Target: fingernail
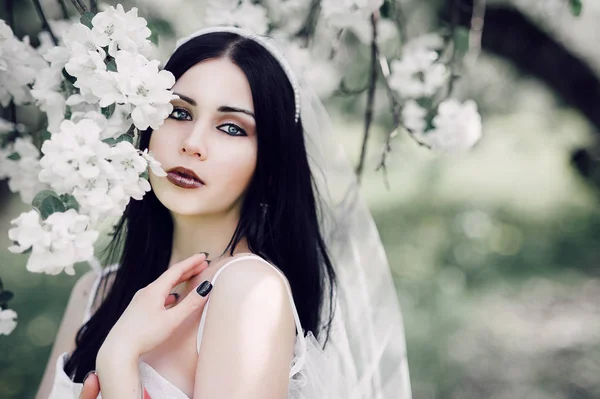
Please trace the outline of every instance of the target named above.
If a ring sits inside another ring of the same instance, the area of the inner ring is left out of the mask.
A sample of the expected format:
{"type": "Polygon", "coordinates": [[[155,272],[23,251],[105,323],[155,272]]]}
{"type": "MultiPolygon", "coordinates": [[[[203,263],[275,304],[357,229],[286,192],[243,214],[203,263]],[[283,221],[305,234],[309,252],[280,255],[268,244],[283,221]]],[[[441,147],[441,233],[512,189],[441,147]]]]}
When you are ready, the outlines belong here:
{"type": "Polygon", "coordinates": [[[207,264],[209,264],[210,266],[211,260],[206,260],[207,264]]]}
{"type": "Polygon", "coordinates": [[[212,284],[208,281],[205,281],[199,285],[196,290],[196,292],[200,295],[204,297],[210,292],[212,288],[212,284]]]}
{"type": "Polygon", "coordinates": [[[178,293],[171,293],[168,295],[173,295],[175,297],[176,301],[179,300],[180,296],[178,293]]]}
{"type": "Polygon", "coordinates": [[[83,380],[83,384],[85,381],[89,376],[89,375],[93,373],[96,374],[94,370],[92,370],[88,372],[85,376],[83,380]]]}
{"type": "Polygon", "coordinates": [[[209,253],[207,252],[201,252],[198,254],[205,254],[205,258],[207,259],[209,255],[209,253]]]}

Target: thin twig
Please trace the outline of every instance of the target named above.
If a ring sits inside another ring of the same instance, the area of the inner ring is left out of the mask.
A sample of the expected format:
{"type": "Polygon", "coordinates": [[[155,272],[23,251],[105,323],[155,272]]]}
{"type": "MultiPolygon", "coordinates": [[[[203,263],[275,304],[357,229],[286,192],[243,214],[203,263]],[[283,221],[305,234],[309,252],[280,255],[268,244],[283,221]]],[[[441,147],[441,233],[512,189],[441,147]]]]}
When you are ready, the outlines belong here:
{"type": "Polygon", "coordinates": [[[96,13],[98,12],[97,1],[95,0],[90,0],[90,8],[91,12],[95,14],[96,13]]]}
{"type": "Polygon", "coordinates": [[[305,47],[309,47],[311,37],[314,35],[315,30],[321,10],[321,0],[311,0],[310,8],[306,18],[302,26],[296,34],[297,37],[303,39],[305,47]]]}
{"type": "Polygon", "coordinates": [[[339,49],[341,42],[342,37],[344,32],[345,32],[345,29],[341,28],[337,33],[334,41],[332,45],[331,51],[329,56],[329,60],[333,60],[339,49]]]}
{"type": "Polygon", "coordinates": [[[486,8],[486,0],[474,0],[473,11],[471,21],[469,36],[469,48],[468,53],[465,57],[465,64],[472,66],[476,61],[481,51],[481,44],[486,8]]]}
{"type": "Polygon", "coordinates": [[[377,80],[377,72],[376,68],[377,60],[377,27],[379,16],[379,12],[375,11],[371,16],[372,37],[371,46],[371,53],[370,74],[369,87],[367,97],[367,102],[365,116],[365,123],[364,134],[360,157],[356,172],[358,182],[360,183],[364,166],[367,148],[367,144],[369,137],[371,123],[372,123],[376,84],[377,80]]]}
{"type": "Polygon", "coordinates": [[[83,2],[82,0],[71,0],[71,1],[76,8],[78,12],[82,15],[86,12],[88,12],[87,6],[83,2]]]}
{"type": "Polygon", "coordinates": [[[54,34],[50,26],[39,0],[33,0],[34,5],[37,13],[39,17],[42,21],[43,29],[45,30],[49,33],[54,45],[58,45],[58,40],[54,34]]]}
{"type": "MultiPolygon", "coordinates": [[[[14,31],[15,27],[14,13],[13,6],[13,0],[6,0],[6,8],[7,18],[9,25],[14,31]]],[[[11,99],[8,108],[8,120],[16,125],[17,122],[16,107],[14,100],[11,99]]]]}
{"type": "Polygon", "coordinates": [[[69,19],[69,13],[65,2],[63,1],[65,0],[57,0],[62,12],[64,20],[65,19],[69,19]]]}

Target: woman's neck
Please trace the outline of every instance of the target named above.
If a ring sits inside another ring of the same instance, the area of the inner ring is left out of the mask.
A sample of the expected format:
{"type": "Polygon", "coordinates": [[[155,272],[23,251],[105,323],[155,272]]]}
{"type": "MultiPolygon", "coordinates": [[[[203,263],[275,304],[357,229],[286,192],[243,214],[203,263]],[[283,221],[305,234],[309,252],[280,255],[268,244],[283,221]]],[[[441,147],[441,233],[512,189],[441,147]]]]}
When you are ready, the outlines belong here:
{"type": "MultiPolygon", "coordinates": [[[[229,243],[236,229],[239,219],[239,215],[233,214],[225,214],[206,216],[198,216],[178,215],[172,214],[174,227],[173,236],[172,253],[169,265],[170,266],[200,252],[209,252],[208,260],[214,260],[219,258],[229,243]]],[[[246,239],[242,238],[236,247],[234,254],[246,252],[250,252],[248,248],[246,239]]],[[[227,252],[223,257],[229,256],[227,252]]]]}

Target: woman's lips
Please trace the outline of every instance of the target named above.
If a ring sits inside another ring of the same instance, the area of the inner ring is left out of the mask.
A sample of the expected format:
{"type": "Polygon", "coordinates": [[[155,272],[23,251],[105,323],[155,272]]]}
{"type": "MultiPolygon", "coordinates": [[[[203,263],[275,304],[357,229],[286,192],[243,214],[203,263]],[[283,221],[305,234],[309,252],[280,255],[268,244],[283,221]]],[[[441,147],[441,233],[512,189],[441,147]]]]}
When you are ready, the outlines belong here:
{"type": "Polygon", "coordinates": [[[176,172],[168,172],[166,178],[172,183],[180,187],[189,189],[201,187],[205,185],[193,178],[186,176],[184,176],[176,172]]]}

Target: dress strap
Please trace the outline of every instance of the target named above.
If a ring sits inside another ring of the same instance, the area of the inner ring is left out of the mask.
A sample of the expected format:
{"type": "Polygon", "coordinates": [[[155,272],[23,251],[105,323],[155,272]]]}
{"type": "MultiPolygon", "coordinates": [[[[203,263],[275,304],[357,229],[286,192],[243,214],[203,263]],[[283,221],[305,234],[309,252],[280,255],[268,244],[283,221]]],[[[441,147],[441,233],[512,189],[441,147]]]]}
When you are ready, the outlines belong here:
{"type": "MultiPolygon", "coordinates": [[[[239,261],[246,259],[255,259],[259,260],[273,268],[284,280],[287,290],[292,309],[297,331],[297,339],[299,339],[302,347],[302,355],[296,362],[290,371],[290,377],[291,377],[302,368],[304,361],[304,354],[306,351],[306,343],[304,338],[304,334],[296,308],[292,293],[282,272],[270,263],[258,255],[252,254],[243,256],[236,257],[232,260],[221,267],[213,277],[210,283],[214,284],[220,273],[228,266],[239,261]]],[[[197,336],[197,353],[199,353],[208,307],[210,303],[210,296],[203,309],[197,336]]]]}
{"type": "Polygon", "coordinates": [[[92,286],[88,299],[86,308],[84,313],[83,324],[85,324],[91,317],[91,312],[94,301],[102,278],[118,269],[119,265],[115,264],[106,267],[102,269],[99,263],[90,261],[90,265],[97,275],[95,280],[92,286]]]}

